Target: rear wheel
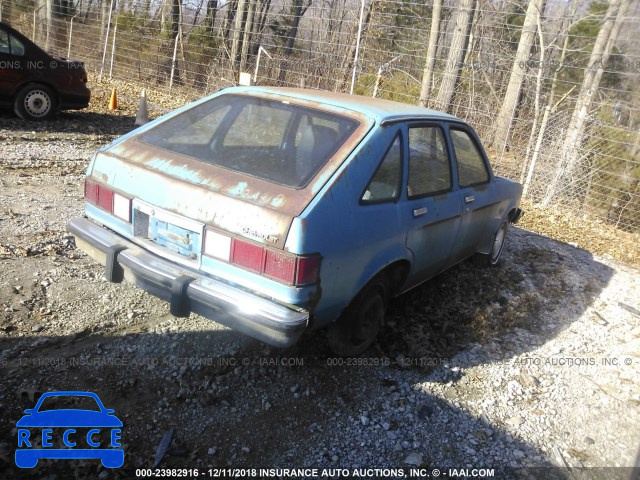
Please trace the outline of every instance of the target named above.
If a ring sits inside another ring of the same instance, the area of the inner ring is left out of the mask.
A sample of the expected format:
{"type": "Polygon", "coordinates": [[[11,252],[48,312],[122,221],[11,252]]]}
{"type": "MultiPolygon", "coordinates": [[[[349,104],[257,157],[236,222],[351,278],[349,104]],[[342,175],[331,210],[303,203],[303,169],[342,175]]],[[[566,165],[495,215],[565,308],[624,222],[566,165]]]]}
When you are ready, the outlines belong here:
{"type": "Polygon", "coordinates": [[[496,266],[499,262],[504,246],[508,229],[508,221],[506,218],[500,225],[494,236],[491,252],[488,254],[477,253],[473,258],[474,262],[479,266],[490,267],[496,266]]]}
{"type": "Polygon", "coordinates": [[[55,115],[56,107],[55,95],[51,89],[41,84],[32,84],[26,86],[17,93],[14,104],[14,111],[21,119],[26,120],[36,121],[48,119],[55,115]]]}
{"type": "Polygon", "coordinates": [[[382,327],[386,310],[389,289],[388,280],[384,277],[378,277],[370,282],[335,323],[328,327],[328,339],[330,348],[337,356],[357,356],[364,352],[375,340],[382,327]]]}

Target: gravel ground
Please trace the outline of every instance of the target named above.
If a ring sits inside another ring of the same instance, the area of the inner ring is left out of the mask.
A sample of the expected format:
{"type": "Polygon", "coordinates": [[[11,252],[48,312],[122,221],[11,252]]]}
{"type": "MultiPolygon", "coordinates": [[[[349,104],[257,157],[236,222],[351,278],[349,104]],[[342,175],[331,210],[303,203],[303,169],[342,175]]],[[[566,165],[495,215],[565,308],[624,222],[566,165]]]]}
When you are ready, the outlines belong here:
{"type": "MultiPolygon", "coordinates": [[[[633,467],[640,443],[640,278],[636,267],[520,228],[511,229],[500,268],[484,271],[466,262],[392,302],[381,339],[359,359],[337,359],[329,356],[323,332],[310,334],[290,350],[275,350],[195,315],[187,319],[172,318],[165,303],[129,285],[107,283],[101,267],[77,250],[65,227],[67,219],[82,214],[83,172],[95,149],[133,128],[131,112],[110,113],[95,110],[63,114],[58,121],[35,125],[21,122],[5,113],[0,122],[0,478],[134,478],[136,468],[161,467],[184,468],[301,468],[338,469],[419,467],[455,476],[449,469],[494,468],[496,478],[631,478],[632,471],[612,467],[633,467]],[[19,470],[14,466],[15,423],[42,393],[55,390],[92,390],[124,421],[125,467],[106,471],[95,461],[41,461],[33,470],[19,470]],[[170,442],[158,451],[164,435],[170,442]]],[[[598,238],[598,231],[581,231],[585,238],[598,238]]]]}

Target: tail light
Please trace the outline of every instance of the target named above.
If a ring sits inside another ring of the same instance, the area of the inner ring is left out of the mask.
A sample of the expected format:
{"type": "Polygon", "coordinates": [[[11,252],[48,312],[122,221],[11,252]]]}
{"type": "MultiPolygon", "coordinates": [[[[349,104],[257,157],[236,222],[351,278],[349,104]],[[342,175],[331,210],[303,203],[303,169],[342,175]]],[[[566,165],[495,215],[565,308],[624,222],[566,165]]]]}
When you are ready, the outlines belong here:
{"type": "Polygon", "coordinates": [[[131,199],[117,193],[103,185],[89,178],[85,178],[85,200],[90,203],[131,224],[131,199]]]}
{"type": "Polygon", "coordinates": [[[316,283],[318,279],[321,256],[317,255],[305,256],[296,255],[269,248],[237,238],[232,238],[221,234],[213,230],[207,229],[205,233],[204,248],[204,254],[211,257],[222,260],[287,284],[295,286],[301,286],[316,283]]]}

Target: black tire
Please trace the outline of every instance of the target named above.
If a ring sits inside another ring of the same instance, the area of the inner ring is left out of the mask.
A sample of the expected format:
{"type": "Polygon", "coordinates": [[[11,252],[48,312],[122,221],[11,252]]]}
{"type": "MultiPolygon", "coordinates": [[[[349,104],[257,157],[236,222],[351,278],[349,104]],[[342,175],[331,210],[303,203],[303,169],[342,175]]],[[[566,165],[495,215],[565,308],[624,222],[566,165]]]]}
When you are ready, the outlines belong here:
{"type": "Polygon", "coordinates": [[[475,264],[482,267],[495,267],[499,262],[504,246],[508,230],[508,226],[509,224],[508,219],[504,219],[494,235],[491,252],[487,254],[476,253],[472,258],[474,263],[475,264]]]}
{"type": "Polygon", "coordinates": [[[336,355],[344,357],[358,356],[368,349],[375,340],[382,327],[386,310],[389,293],[389,285],[386,277],[380,276],[371,281],[356,298],[336,322],[329,326],[327,334],[329,346],[336,355]]]}
{"type": "Polygon", "coordinates": [[[50,119],[56,114],[56,97],[53,91],[48,87],[41,84],[30,84],[21,89],[16,96],[14,103],[14,111],[17,116],[24,120],[33,121],[38,121],[50,119]]]}

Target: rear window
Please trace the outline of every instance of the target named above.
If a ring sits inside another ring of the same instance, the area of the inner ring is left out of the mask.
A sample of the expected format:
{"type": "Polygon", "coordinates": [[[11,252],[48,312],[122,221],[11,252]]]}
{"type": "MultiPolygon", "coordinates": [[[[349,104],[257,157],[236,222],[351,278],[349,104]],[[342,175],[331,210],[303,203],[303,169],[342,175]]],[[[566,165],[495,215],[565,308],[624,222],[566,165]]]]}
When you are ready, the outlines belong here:
{"type": "Polygon", "coordinates": [[[227,94],[212,99],[186,111],[140,135],[140,141],[174,152],[191,157],[203,162],[227,168],[266,180],[300,189],[309,182],[360,124],[353,119],[284,102],[242,95],[227,94]]]}

